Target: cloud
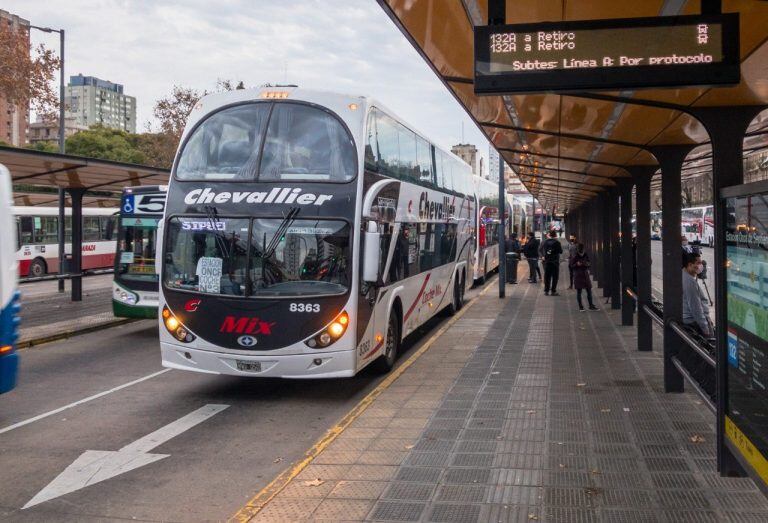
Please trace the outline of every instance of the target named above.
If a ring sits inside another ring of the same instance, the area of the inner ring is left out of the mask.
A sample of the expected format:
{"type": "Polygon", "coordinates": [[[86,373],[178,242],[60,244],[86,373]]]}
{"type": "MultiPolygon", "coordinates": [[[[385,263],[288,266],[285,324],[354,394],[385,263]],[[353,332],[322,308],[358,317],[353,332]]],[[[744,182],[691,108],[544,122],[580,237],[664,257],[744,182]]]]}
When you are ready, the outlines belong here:
{"type": "MultiPolygon", "coordinates": [[[[430,139],[447,148],[460,141],[463,121],[466,142],[476,143],[482,156],[487,156],[487,141],[438,79],[374,0],[328,0],[68,0],[49,0],[43,3],[24,0],[5,0],[3,8],[37,24],[66,30],[66,74],[92,75],[124,85],[126,93],[137,97],[139,127],[153,119],[152,108],[155,101],[169,93],[174,85],[212,90],[218,78],[242,80],[249,86],[287,81],[308,88],[319,88],[375,97],[430,139]]],[[[58,50],[57,37],[35,32],[34,39],[58,50]]]]}

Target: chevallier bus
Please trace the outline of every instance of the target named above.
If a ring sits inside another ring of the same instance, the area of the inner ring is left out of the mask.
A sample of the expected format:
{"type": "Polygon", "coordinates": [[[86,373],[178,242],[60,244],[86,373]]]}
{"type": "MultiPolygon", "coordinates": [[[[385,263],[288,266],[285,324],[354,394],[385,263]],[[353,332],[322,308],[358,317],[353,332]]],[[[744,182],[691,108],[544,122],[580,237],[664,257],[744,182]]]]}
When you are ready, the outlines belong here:
{"type": "Polygon", "coordinates": [[[160,311],[162,364],[167,367],[208,373],[295,378],[351,377],[372,362],[384,373],[393,367],[402,339],[443,309],[454,312],[460,309],[473,278],[476,203],[469,165],[433,144],[373,99],[287,87],[235,91],[204,96],[190,114],[172,170],[162,228],[160,311]]]}

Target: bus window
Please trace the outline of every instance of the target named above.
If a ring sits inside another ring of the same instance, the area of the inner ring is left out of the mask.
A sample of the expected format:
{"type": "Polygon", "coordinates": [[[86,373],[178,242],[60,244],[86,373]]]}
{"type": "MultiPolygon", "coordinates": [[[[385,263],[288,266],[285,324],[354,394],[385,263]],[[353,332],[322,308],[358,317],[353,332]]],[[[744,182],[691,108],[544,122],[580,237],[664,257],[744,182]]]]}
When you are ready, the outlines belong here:
{"type": "Polygon", "coordinates": [[[378,172],[386,176],[397,177],[396,171],[399,161],[399,141],[397,129],[393,120],[377,110],[376,115],[376,141],[378,148],[378,172]]]}
{"type": "Polygon", "coordinates": [[[92,216],[83,217],[83,241],[88,242],[98,241],[101,235],[100,230],[99,218],[92,216]]]}
{"type": "Polygon", "coordinates": [[[22,245],[28,245],[34,243],[34,227],[33,218],[30,216],[24,216],[20,218],[20,229],[19,240],[22,245]]]}
{"type": "Polygon", "coordinates": [[[280,103],[275,106],[268,126],[261,163],[259,179],[264,180],[290,180],[346,182],[354,178],[356,171],[356,153],[350,136],[341,123],[333,116],[325,111],[305,105],[286,103],[280,103]]]}
{"type": "Polygon", "coordinates": [[[416,136],[417,156],[417,163],[419,171],[419,182],[423,185],[430,187],[434,187],[434,181],[432,169],[432,157],[429,143],[420,137],[416,136]]]}
{"type": "Polygon", "coordinates": [[[376,111],[372,110],[369,115],[368,119],[367,128],[365,152],[365,169],[376,172],[376,161],[378,154],[378,149],[376,141],[376,111]]]}
{"type": "Polygon", "coordinates": [[[58,242],[58,217],[54,216],[43,216],[42,219],[43,243],[50,244],[54,244],[58,242]]]}
{"type": "Polygon", "coordinates": [[[399,139],[399,173],[398,177],[403,180],[413,183],[418,183],[419,180],[417,172],[416,138],[415,134],[400,124],[397,124],[399,139]]]}
{"type": "Polygon", "coordinates": [[[184,146],[175,175],[180,180],[198,180],[255,179],[259,160],[259,152],[271,104],[263,103],[241,105],[225,109],[209,117],[196,129],[184,146]]]}

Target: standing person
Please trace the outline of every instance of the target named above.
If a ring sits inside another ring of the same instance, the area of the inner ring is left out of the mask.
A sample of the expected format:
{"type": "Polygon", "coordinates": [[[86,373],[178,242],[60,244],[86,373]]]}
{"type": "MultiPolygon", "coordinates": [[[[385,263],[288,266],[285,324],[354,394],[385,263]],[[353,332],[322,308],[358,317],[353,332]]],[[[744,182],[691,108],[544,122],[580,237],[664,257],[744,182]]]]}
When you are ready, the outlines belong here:
{"type": "MultiPolygon", "coordinates": [[[[517,236],[517,232],[513,232],[510,237],[506,239],[505,244],[505,250],[506,254],[514,253],[519,259],[519,254],[521,250],[521,246],[517,236]]],[[[517,273],[509,275],[509,281],[512,285],[517,283],[517,273]]]]}
{"type": "Polygon", "coordinates": [[[714,334],[713,329],[710,324],[708,300],[704,295],[697,281],[697,277],[703,270],[703,266],[700,255],[696,253],[688,253],[685,257],[683,263],[683,307],[682,320],[685,325],[690,327],[697,331],[706,338],[711,338],[714,334]]]}
{"type": "Polygon", "coordinates": [[[562,246],[557,238],[557,233],[555,229],[549,231],[549,238],[543,242],[540,249],[542,254],[544,265],[544,285],[545,295],[557,296],[558,294],[556,289],[559,278],[559,271],[560,257],[563,252],[562,246]]]}
{"type": "Polygon", "coordinates": [[[571,235],[569,238],[568,251],[568,258],[569,280],[569,285],[568,289],[574,289],[574,273],[573,268],[571,265],[571,261],[575,255],[577,251],[577,244],[575,236],[571,235]]]}
{"type": "Polygon", "coordinates": [[[529,265],[529,283],[537,283],[538,264],[540,243],[533,232],[529,232],[527,241],[523,248],[522,252],[526,259],[529,265]]]}
{"type": "Polygon", "coordinates": [[[582,301],[582,290],[586,291],[587,298],[589,309],[595,311],[599,309],[593,305],[592,291],[591,293],[592,286],[589,271],[591,265],[591,261],[585,250],[583,243],[578,243],[575,254],[569,263],[573,270],[577,301],[580,311],[585,311],[582,301]]]}

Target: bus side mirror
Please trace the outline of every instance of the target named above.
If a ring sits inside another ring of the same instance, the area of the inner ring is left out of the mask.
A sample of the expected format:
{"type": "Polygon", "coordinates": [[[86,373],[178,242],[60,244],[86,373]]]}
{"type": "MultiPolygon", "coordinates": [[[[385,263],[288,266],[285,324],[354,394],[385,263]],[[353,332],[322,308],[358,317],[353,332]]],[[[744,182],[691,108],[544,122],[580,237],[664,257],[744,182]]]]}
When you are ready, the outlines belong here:
{"type": "Polygon", "coordinates": [[[379,278],[380,256],[381,252],[380,239],[380,235],[376,221],[369,221],[366,232],[364,233],[363,272],[362,278],[365,282],[373,284],[377,283],[379,278]]]}

